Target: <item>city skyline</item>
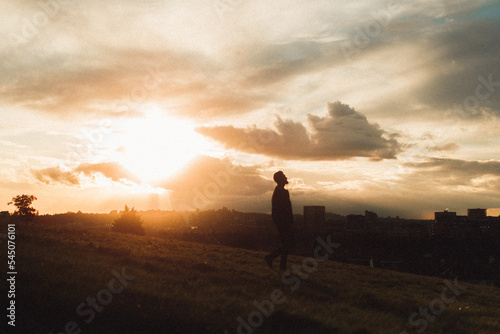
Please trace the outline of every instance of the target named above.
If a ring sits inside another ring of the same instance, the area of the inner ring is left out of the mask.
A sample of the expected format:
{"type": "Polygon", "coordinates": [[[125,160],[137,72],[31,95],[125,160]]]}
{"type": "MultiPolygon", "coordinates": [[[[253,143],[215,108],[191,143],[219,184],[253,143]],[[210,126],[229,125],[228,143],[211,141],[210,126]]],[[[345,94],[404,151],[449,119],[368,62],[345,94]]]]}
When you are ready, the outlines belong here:
{"type": "Polygon", "coordinates": [[[292,206],[297,214],[305,205],[324,205],[327,211],[344,215],[369,210],[381,215],[431,220],[435,212],[445,210],[463,212],[468,208],[486,208],[495,216],[500,215],[500,153],[498,147],[500,120],[500,49],[495,37],[500,35],[500,5],[495,1],[366,1],[351,3],[280,1],[245,1],[213,0],[202,4],[192,1],[86,2],[47,0],[36,2],[4,1],[0,7],[7,18],[0,24],[4,42],[0,47],[0,107],[2,118],[0,125],[0,211],[13,210],[7,203],[17,194],[34,194],[39,199],[33,204],[41,214],[72,211],[103,212],[122,209],[125,204],[138,209],[188,210],[226,207],[246,212],[269,212],[274,172],[282,169],[288,177],[292,206]]]}

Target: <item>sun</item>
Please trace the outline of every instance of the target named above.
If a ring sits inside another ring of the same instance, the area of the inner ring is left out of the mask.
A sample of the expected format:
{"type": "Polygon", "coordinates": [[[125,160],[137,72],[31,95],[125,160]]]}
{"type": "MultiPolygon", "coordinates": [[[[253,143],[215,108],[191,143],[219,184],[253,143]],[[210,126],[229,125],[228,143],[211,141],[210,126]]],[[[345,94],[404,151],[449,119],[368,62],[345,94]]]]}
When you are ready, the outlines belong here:
{"type": "Polygon", "coordinates": [[[160,112],[152,110],[146,117],[127,121],[122,128],[118,162],[145,183],[163,180],[178,171],[196,156],[202,154],[208,143],[201,135],[195,132],[194,125],[182,120],[165,116],[160,112]]]}

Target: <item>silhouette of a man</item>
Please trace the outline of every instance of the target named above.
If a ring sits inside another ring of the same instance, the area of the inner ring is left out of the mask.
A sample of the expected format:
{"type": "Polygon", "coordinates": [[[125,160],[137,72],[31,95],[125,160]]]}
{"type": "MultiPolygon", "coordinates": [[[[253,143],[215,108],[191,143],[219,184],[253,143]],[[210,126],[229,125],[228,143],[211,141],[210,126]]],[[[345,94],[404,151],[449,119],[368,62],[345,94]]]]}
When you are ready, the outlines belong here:
{"type": "Polygon", "coordinates": [[[294,244],[294,235],[292,230],[293,216],[289,193],[284,187],[288,182],[287,178],[282,171],[279,171],[274,174],[274,180],[277,184],[272,197],[272,219],[278,230],[281,242],[281,246],[277,249],[265,257],[265,260],[268,266],[272,269],[272,263],[275,258],[281,256],[280,266],[280,270],[285,271],[288,253],[294,244]]]}

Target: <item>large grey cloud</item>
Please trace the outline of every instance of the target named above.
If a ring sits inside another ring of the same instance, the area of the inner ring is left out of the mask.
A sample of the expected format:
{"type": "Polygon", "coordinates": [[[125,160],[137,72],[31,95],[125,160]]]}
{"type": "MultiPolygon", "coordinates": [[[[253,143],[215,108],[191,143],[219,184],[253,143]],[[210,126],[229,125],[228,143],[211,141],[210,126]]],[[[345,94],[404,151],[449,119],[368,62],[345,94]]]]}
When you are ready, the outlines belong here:
{"type": "Polygon", "coordinates": [[[496,190],[500,190],[500,161],[493,160],[491,161],[472,161],[456,159],[435,158],[431,158],[424,162],[405,163],[402,165],[413,170],[413,172],[407,178],[408,181],[423,183],[447,186],[455,186],[459,185],[475,187],[479,190],[481,189],[496,190]]]}
{"type": "Polygon", "coordinates": [[[199,127],[198,132],[204,135],[222,143],[226,148],[239,150],[244,152],[260,154],[268,156],[294,160],[339,160],[357,157],[366,157],[374,160],[395,159],[400,148],[394,134],[389,134],[376,124],[368,122],[366,117],[349,106],[340,102],[328,103],[328,115],[324,117],[308,115],[310,131],[301,123],[290,120],[282,120],[279,116],[275,124],[276,129],[260,129],[255,127],[244,129],[231,126],[199,127]]]}

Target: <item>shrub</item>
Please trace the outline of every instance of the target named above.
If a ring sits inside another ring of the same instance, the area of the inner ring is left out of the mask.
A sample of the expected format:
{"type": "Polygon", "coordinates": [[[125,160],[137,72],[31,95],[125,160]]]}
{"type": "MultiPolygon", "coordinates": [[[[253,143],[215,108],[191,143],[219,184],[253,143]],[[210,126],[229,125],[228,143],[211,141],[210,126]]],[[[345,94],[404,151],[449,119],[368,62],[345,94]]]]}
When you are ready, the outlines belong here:
{"type": "Polygon", "coordinates": [[[140,235],[145,235],[144,229],[142,226],[142,221],[139,216],[137,211],[133,207],[130,209],[125,204],[125,209],[121,213],[120,217],[115,220],[112,227],[112,230],[123,233],[128,233],[140,235]]]}

